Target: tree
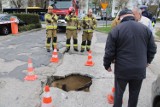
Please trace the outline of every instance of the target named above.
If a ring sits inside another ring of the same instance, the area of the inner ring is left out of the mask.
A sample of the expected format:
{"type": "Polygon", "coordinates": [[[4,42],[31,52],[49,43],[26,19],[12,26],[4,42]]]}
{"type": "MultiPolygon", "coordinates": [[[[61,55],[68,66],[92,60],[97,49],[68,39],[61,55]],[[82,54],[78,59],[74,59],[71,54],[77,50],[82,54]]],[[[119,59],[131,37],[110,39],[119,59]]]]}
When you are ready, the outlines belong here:
{"type": "Polygon", "coordinates": [[[48,5],[49,0],[28,0],[28,7],[32,7],[36,6],[37,7],[46,8],[48,5]]]}
{"type": "Polygon", "coordinates": [[[22,1],[20,0],[10,0],[11,5],[12,5],[17,8],[21,8],[22,4],[22,1]]]}
{"type": "Polygon", "coordinates": [[[121,9],[126,7],[129,1],[130,0],[117,0],[116,3],[116,7],[118,8],[118,12],[117,12],[118,14],[121,9]]]}
{"type": "Polygon", "coordinates": [[[46,8],[47,4],[49,1],[50,0],[35,0],[35,3],[37,7],[46,8]]]}
{"type": "Polygon", "coordinates": [[[28,0],[28,7],[33,7],[35,4],[35,0],[28,0]]]}
{"type": "Polygon", "coordinates": [[[147,0],[141,0],[141,1],[144,6],[147,2],[147,0]]]}
{"type": "Polygon", "coordinates": [[[21,8],[24,7],[22,8],[26,7],[26,4],[27,0],[8,0],[8,2],[10,2],[11,7],[16,8],[21,8]]]}
{"type": "Polygon", "coordinates": [[[92,0],[92,2],[95,6],[95,13],[97,13],[97,4],[99,6],[100,5],[100,1],[98,0],[92,0]]]}

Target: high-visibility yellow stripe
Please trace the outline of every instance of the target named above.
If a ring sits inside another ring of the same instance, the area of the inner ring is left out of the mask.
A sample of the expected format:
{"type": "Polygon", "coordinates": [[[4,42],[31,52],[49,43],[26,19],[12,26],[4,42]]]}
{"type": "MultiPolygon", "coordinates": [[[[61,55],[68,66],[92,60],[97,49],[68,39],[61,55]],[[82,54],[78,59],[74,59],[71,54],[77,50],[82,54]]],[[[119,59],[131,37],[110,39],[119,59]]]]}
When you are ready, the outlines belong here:
{"type": "Polygon", "coordinates": [[[84,49],[84,48],[87,46],[83,45],[80,47],[84,49]]]}
{"type": "Polygon", "coordinates": [[[156,23],[152,22],[152,26],[156,25],[154,24],[156,23]]]}
{"type": "Polygon", "coordinates": [[[66,47],[70,47],[70,44],[66,44],[66,47]]]}
{"type": "Polygon", "coordinates": [[[88,45],[85,47],[90,48],[90,46],[88,45]]]}
{"type": "Polygon", "coordinates": [[[57,26],[48,25],[47,24],[46,29],[57,29],[57,26]]]}
{"type": "Polygon", "coordinates": [[[77,44],[72,45],[75,47],[76,47],[79,45],[77,44]]]}
{"type": "Polygon", "coordinates": [[[70,18],[73,20],[79,20],[76,18],[70,18]]]}
{"type": "Polygon", "coordinates": [[[57,29],[57,26],[53,26],[53,29],[57,29]]]}
{"type": "Polygon", "coordinates": [[[74,26],[67,26],[66,29],[73,29],[73,30],[78,28],[74,26]]]}
{"type": "Polygon", "coordinates": [[[84,31],[90,33],[94,31],[90,29],[84,29],[84,31]]]}
{"type": "Polygon", "coordinates": [[[57,45],[57,43],[53,43],[52,45],[57,45]]]}
{"type": "Polygon", "coordinates": [[[46,43],[46,46],[49,47],[50,47],[50,44],[46,43]]]}
{"type": "Polygon", "coordinates": [[[89,20],[93,20],[90,18],[86,17],[82,19],[88,21],[89,20]]]}

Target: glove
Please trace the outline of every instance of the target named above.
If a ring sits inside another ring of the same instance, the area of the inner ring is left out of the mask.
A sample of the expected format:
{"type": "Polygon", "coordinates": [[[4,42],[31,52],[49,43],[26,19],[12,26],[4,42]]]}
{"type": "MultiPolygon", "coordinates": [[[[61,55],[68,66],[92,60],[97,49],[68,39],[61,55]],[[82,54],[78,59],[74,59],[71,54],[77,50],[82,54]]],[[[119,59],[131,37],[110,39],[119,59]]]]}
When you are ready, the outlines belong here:
{"type": "Polygon", "coordinates": [[[94,30],[94,28],[95,27],[91,26],[91,29],[94,30]]]}
{"type": "Polygon", "coordinates": [[[52,17],[53,21],[55,16],[55,15],[55,13],[52,17]]]}
{"type": "Polygon", "coordinates": [[[89,26],[89,23],[85,22],[86,25],[89,26]]]}
{"type": "Polygon", "coordinates": [[[51,21],[47,19],[46,21],[49,23],[51,23],[51,21]]]}

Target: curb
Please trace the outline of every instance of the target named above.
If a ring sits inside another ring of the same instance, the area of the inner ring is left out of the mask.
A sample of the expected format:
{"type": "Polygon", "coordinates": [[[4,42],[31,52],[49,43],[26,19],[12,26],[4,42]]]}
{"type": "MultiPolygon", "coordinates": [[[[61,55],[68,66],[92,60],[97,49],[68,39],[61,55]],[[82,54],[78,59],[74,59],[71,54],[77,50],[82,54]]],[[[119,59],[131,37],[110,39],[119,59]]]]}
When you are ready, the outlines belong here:
{"type": "Polygon", "coordinates": [[[96,30],[94,31],[105,34],[109,34],[107,33],[96,30]]]}
{"type": "Polygon", "coordinates": [[[3,41],[7,40],[11,38],[22,36],[24,35],[22,34],[30,33],[35,31],[39,31],[44,29],[46,28],[36,28],[38,29],[34,29],[27,31],[17,33],[19,34],[13,34],[3,35],[1,35],[5,37],[5,38],[1,40],[0,38],[0,42],[3,41]]]}
{"type": "Polygon", "coordinates": [[[17,34],[10,34],[6,36],[18,36],[22,34],[29,33],[36,31],[39,31],[44,29],[46,28],[36,28],[38,29],[33,29],[28,31],[20,32],[17,34]]]}

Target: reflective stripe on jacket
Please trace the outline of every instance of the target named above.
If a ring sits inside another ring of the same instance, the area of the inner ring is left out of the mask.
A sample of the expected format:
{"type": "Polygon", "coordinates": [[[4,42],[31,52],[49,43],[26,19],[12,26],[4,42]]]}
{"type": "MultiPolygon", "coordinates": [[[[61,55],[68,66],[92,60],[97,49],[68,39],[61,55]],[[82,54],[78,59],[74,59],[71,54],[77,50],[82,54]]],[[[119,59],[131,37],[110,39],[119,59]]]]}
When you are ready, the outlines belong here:
{"type": "Polygon", "coordinates": [[[46,15],[45,13],[45,19],[46,25],[46,29],[57,29],[57,23],[58,17],[55,13],[55,15],[47,13],[46,15]]]}
{"type": "Polygon", "coordinates": [[[65,19],[67,22],[67,24],[66,29],[71,30],[75,30],[80,28],[80,23],[77,16],[76,15],[72,16],[71,15],[67,15],[65,18],[65,19]]]}
{"type": "Polygon", "coordinates": [[[82,26],[84,30],[84,31],[89,32],[94,32],[92,31],[96,28],[97,22],[96,20],[93,16],[89,17],[88,15],[86,16],[82,19],[82,26]]]}

